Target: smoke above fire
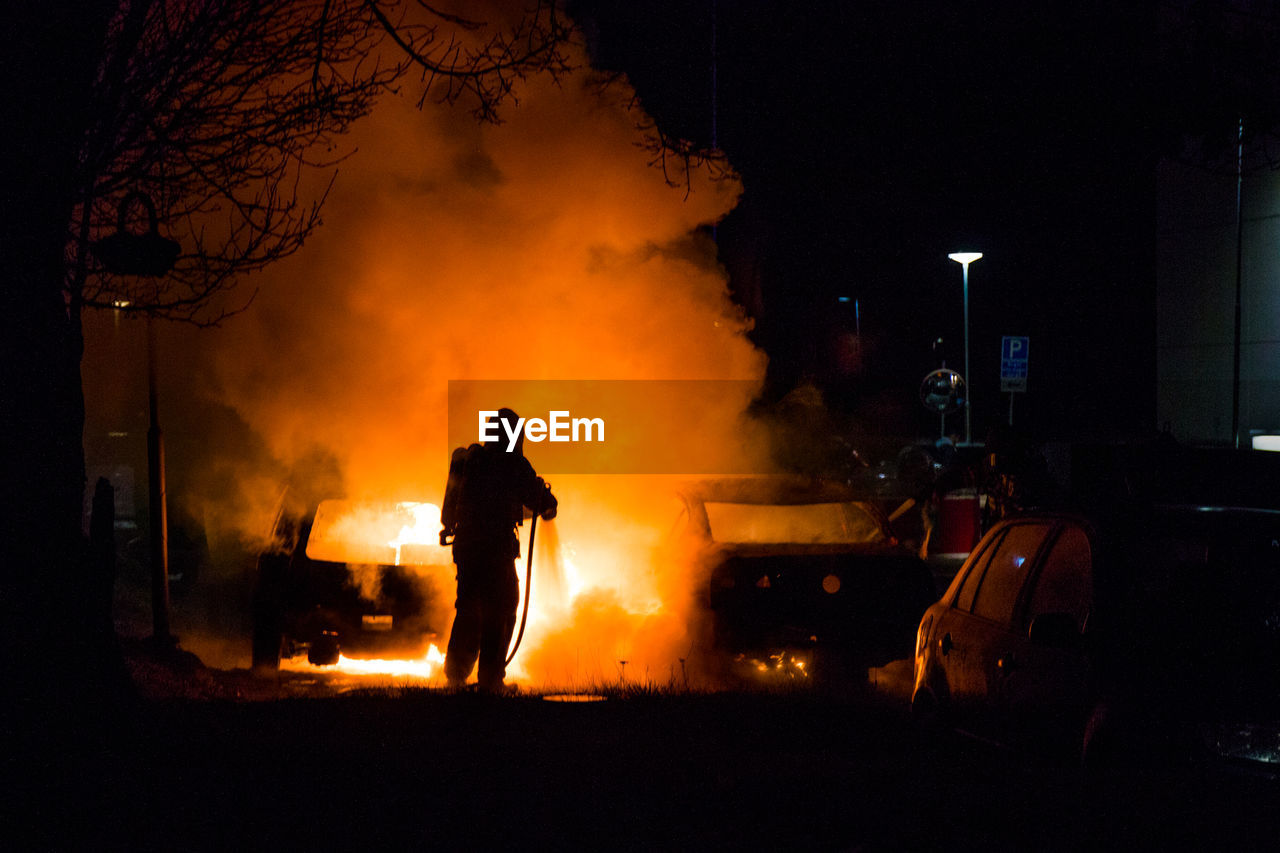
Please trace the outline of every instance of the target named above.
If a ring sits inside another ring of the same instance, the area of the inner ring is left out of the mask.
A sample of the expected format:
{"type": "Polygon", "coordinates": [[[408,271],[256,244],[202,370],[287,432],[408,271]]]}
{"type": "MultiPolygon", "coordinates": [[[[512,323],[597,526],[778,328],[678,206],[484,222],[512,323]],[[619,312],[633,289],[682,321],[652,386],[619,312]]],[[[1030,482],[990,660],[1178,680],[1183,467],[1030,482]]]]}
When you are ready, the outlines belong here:
{"type": "MultiPolygon", "coordinates": [[[[207,484],[204,517],[248,537],[266,533],[280,470],[298,477],[316,459],[330,482],[311,485],[356,499],[441,501],[447,468],[447,396],[449,379],[729,379],[763,381],[766,358],[745,337],[750,323],[732,302],[708,227],[731,211],[742,189],[738,181],[692,173],[689,186],[672,187],[642,148],[625,82],[602,94],[585,71],[554,84],[541,78],[524,83],[500,126],[481,126],[463,109],[429,105],[420,111],[408,97],[385,98],[349,141],[356,151],[342,166],[324,209],[324,224],[301,252],[253,279],[260,292],[250,310],[214,330],[162,329],[168,433],[201,425],[181,422],[184,399],[203,396],[235,412],[264,454],[238,463],[219,453],[192,482],[207,484]]],[[[671,477],[548,476],[560,501],[560,517],[537,532],[551,553],[535,571],[534,613],[517,662],[516,675],[546,684],[677,675],[697,650],[686,621],[699,578],[658,555],[679,510],[671,477]]],[[[727,412],[722,427],[727,442],[742,430],[741,411],[727,412]]]]}

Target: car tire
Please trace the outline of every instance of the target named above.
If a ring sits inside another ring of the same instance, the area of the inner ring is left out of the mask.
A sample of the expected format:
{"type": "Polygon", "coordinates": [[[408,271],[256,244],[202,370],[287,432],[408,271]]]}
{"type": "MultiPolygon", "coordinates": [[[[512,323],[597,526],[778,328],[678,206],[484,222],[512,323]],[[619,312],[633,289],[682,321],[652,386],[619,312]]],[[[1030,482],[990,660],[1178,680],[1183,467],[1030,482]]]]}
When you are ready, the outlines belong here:
{"type": "Polygon", "coordinates": [[[281,657],[281,650],[283,638],[279,618],[255,613],[253,622],[252,639],[252,668],[257,671],[274,671],[279,669],[281,657]]]}
{"type": "Polygon", "coordinates": [[[916,690],[913,694],[910,707],[912,720],[917,732],[923,741],[932,745],[944,739],[951,729],[950,720],[943,703],[938,700],[932,690],[925,688],[916,690]]]}
{"type": "Polygon", "coordinates": [[[329,666],[339,663],[341,648],[337,631],[324,630],[313,640],[308,650],[307,658],[310,663],[316,666],[329,666]]]}
{"type": "Polygon", "coordinates": [[[251,608],[252,624],[251,657],[253,670],[261,672],[273,672],[279,669],[283,639],[283,609],[281,604],[283,575],[287,560],[276,555],[269,555],[260,559],[251,608]]]}

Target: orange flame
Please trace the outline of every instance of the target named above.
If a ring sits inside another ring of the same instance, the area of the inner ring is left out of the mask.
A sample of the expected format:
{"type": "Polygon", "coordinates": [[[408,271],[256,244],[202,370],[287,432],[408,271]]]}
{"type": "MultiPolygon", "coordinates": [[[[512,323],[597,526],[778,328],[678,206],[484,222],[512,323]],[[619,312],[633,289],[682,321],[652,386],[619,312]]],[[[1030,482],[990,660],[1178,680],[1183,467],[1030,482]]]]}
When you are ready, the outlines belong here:
{"type": "Polygon", "coordinates": [[[341,673],[345,675],[394,677],[398,680],[430,680],[438,676],[444,661],[444,655],[435,644],[431,644],[428,650],[422,657],[415,659],[355,659],[340,655],[337,663],[330,666],[318,666],[310,663],[303,658],[285,660],[281,662],[281,670],[302,673],[341,673]]]}
{"type": "MultiPolygon", "coordinates": [[[[231,427],[253,435],[252,450],[210,441],[191,490],[205,498],[205,518],[228,540],[268,529],[280,471],[319,484],[337,483],[353,499],[421,496],[439,502],[448,470],[447,393],[450,379],[725,379],[763,382],[766,358],[746,336],[752,323],[733,302],[709,231],[736,203],[742,185],[694,171],[689,186],[671,187],[641,147],[631,93],[623,83],[601,97],[583,54],[581,75],[520,82],[520,103],[500,126],[478,126],[464,111],[388,97],[349,140],[355,151],[325,204],[325,224],[298,254],[262,272],[254,309],[201,336],[165,329],[164,351],[193,363],[166,372],[172,434],[205,435],[209,395],[234,416],[231,427]]],[[[573,687],[627,680],[684,681],[685,666],[706,649],[691,624],[705,580],[661,549],[681,508],[674,497],[675,476],[548,476],[561,505],[557,520],[539,527],[529,624],[510,676],[537,685],[573,687]]],[[[742,437],[745,400],[687,428],[729,447],[742,437]]],[[[377,541],[401,561],[439,533],[414,520],[403,538],[395,530],[377,541]]],[[[664,415],[671,423],[687,423],[689,414],[672,406],[664,415]]],[[[330,175],[315,175],[313,192],[324,192],[330,175]]]]}

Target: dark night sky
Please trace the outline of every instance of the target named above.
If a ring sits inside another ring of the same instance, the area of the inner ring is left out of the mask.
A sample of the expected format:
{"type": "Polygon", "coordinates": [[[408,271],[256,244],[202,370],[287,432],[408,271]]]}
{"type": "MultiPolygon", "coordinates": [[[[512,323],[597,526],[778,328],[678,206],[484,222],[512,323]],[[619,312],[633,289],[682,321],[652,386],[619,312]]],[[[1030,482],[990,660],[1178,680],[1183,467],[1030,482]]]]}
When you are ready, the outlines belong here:
{"type": "Polygon", "coordinates": [[[757,310],[756,340],[770,354],[772,387],[783,391],[805,375],[816,379],[833,405],[911,430],[937,423],[914,400],[919,380],[937,364],[930,343],[942,335],[948,367],[963,367],[961,269],[945,255],[967,248],[986,253],[970,270],[971,354],[974,375],[975,439],[1008,409],[998,387],[999,338],[1007,334],[1031,335],[1030,393],[1018,399],[1018,420],[1041,438],[1109,437],[1154,427],[1154,178],[1158,147],[1151,127],[1155,15],[1148,4],[923,2],[791,3],[774,0],[678,2],[663,0],[580,0],[570,9],[585,25],[598,64],[627,72],[649,112],[671,133],[711,142],[712,13],[715,17],[718,141],[745,182],[744,200],[719,230],[721,252],[741,300],[757,310]],[[864,347],[862,369],[855,369],[832,341],[854,322],[838,295],[858,298],[864,347]]]}

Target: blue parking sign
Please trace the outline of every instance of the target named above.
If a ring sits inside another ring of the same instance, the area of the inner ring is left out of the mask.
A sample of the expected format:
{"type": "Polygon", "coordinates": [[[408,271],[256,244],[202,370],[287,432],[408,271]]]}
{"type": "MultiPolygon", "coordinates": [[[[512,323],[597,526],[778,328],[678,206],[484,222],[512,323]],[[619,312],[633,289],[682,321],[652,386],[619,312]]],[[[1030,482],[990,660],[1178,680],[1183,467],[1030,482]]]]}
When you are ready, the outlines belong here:
{"type": "Polygon", "coordinates": [[[1002,340],[1001,355],[1001,392],[1026,392],[1029,357],[1029,336],[1003,336],[1002,340]]]}

